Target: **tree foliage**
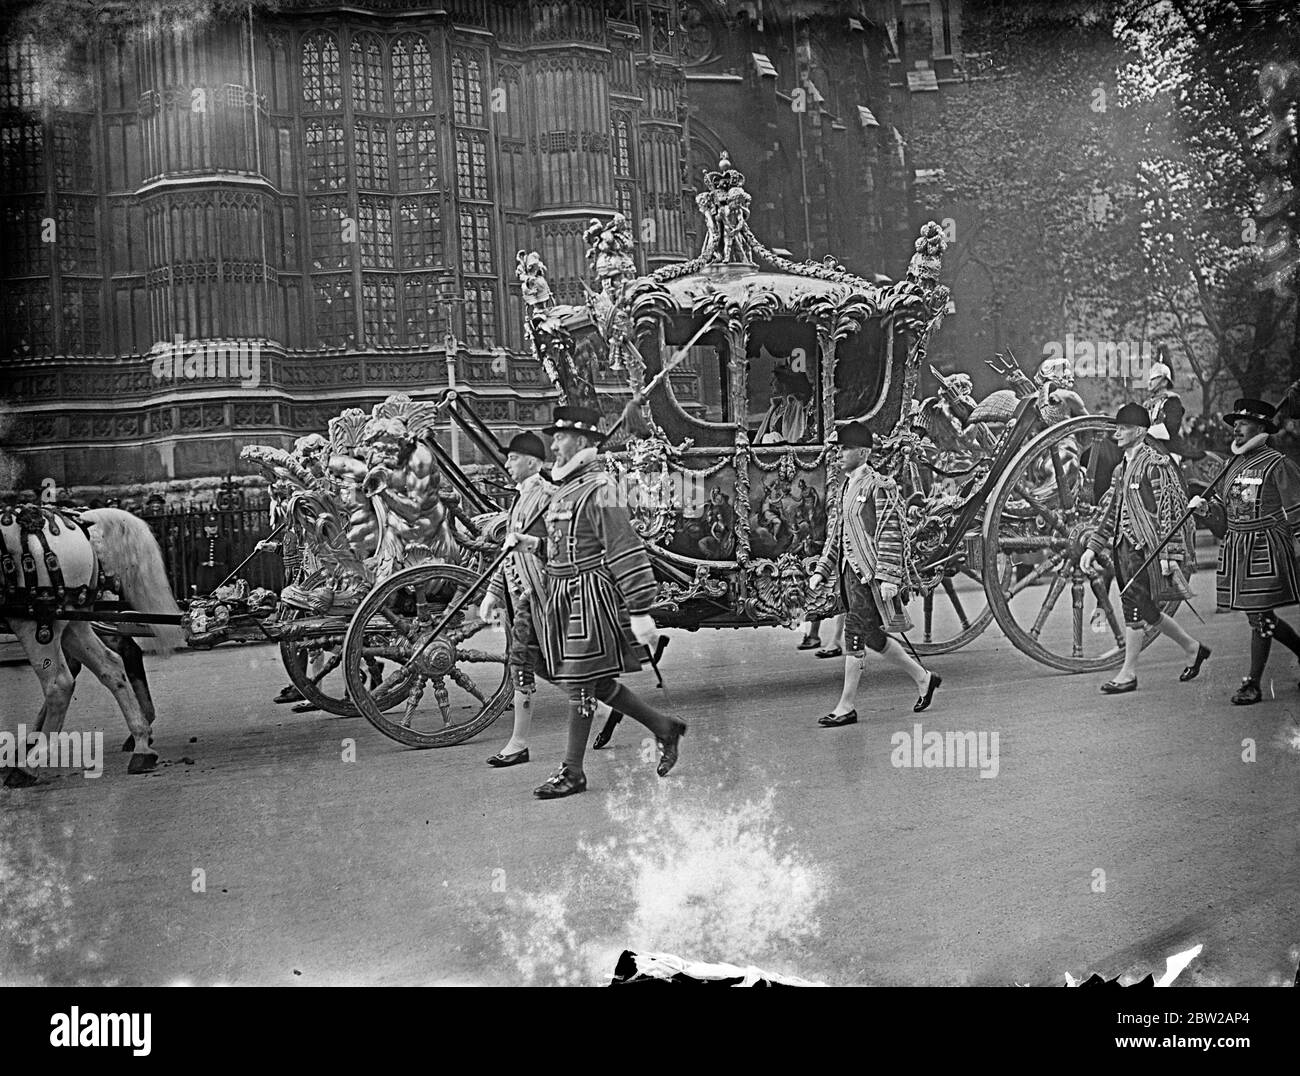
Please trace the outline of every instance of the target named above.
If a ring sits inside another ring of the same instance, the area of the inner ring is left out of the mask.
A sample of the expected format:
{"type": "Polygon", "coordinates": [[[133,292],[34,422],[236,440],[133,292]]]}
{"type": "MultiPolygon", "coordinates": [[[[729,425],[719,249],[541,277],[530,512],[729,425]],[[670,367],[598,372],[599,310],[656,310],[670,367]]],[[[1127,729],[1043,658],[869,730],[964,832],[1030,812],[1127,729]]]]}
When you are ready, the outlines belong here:
{"type": "Polygon", "coordinates": [[[1248,396],[1266,396],[1300,373],[1295,341],[1296,167],[1294,112],[1300,81],[1295,63],[1300,25],[1292,5],[1211,0],[1131,1],[1123,5],[1115,32],[1132,56],[1120,74],[1124,104],[1137,118],[1141,152],[1137,171],[1141,242],[1152,310],[1163,317],[1201,388],[1206,409],[1236,392],[1228,377],[1248,396]]]}

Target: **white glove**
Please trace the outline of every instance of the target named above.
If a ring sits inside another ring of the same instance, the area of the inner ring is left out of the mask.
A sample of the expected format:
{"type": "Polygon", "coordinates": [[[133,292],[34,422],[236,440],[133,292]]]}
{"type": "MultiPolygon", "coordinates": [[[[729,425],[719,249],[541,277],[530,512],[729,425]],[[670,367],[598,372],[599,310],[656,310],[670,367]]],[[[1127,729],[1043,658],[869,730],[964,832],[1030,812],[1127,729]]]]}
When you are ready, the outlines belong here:
{"type": "Polygon", "coordinates": [[[889,582],[881,582],[880,589],[881,598],[886,602],[891,601],[898,596],[899,588],[896,584],[889,582]]]}
{"type": "Polygon", "coordinates": [[[528,536],[518,532],[509,532],[503,541],[503,550],[508,551],[518,547],[529,549],[529,543],[534,540],[528,536]]]}
{"type": "Polygon", "coordinates": [[[1086,574],[1092,575],[1095,570],[1096,553],[1091,549],[1085,549],[1081,556],[1079,564],[1082,571],[1086,574]]]}
{"type": "Polygon", "coordinates": [[[639,642],[649,648],[653,648],[659,633],[654,621],[650,615],[632,615],[631,620],[631,627],[634,635],[639,642]]]}
{"type": "Polygon", "coordinates": [[[479,608],[479,619],[485,622],[490,622],[494,620],[498,602],[496,596],[489,592],[483,599],[479,608]]]}
{"type": "Polygon", "coordinates": [[[1188,508],[1197,513],[1201,512],[1207,505],[1206,499],[1198,494],[1188,500],[1188,508]]]}
{"type": "Polygon", "coordinates": [[[815,573],[810,577],[809,584],[809,590],[819,590],[824,584],[824,580],[820,573],[815,573]]]}
{"type": "Polygon", "coordinates": [[[1175,562],[1171,560],[1162,558],[1160,562],[1162,576],[1171,576],[1174,570],[1175,562]]]}

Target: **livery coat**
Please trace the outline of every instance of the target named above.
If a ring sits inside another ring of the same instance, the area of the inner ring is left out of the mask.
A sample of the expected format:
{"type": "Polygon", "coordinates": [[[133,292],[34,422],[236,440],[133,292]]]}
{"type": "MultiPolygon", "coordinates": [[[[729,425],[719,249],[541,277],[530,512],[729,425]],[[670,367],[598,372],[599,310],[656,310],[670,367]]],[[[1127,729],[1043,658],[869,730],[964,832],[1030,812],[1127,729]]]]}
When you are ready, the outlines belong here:
{"type": "MultiPolygon", "coordinates": [[[[1187,510],[1187,496],[1181,474],[1173,460],[1161,450],[1143,442],[1131,458],[1127,454],[1115,468],[1109,489],[1102,500],[1100,524],[1086,543],[1095,553],[1108,553],[1125,537],[1135,549],[1148,556],[1187,510]]],[[[1161,559],[1173,561],[1188,575],[1193,564],[1194,534],[1190,520],[1168,542],[1146,570],[1150,596],[1157,603],[1177,600],[1184,596],[1159,569],[1161,559]]]]}
{"type": "Polygon", "coordinates": [[[1286,455],[1262,443],[1254,449],[1234,458],[1211,499],[1226,508],[1228,529],[1219,551],[1216,585],[1217,608],[1256,612],[1300,603],[1300,568],[1297,564],[1297,548],[1300,544],[1300,467],[1286,455]]]}
{"type": "Polygon", "coordinates": [[[840,490],[839,510],[832,522],[816,572],[828,579],[836,578],[839,572],[851,569],[863,583],[891,583],[902,588],[904,579],[902,523],[897,508],[897,496],[890,496],[892,482],[868,467],[862,467],[846,476],[840,490]]]}
{"type": "Polygon", "coordinates": [[[555,683],[589,683],[642,668],[629,617],[649,613],[656,597],[656,585],[645,544],[633,528],[627,510],[618,503],[616,483],[594,458],[566,476],[553,492],[546,516],[546,591],[538,621],[543,662],[555,683]]]}
{"type": "MultiPolygon", "coordinates": [[[[525,594],[539,595],[544,588],[544,566],[540,554],[516,547],[492,579],[487,590],[500,602],[504,600],[508,592],[516,607],[525,594]]],[[[519,488],[519,494],[508,515],[507,532],[525,533],[544,539],[545,531],[544,512],[556,487],[539,473],[526,478],[519,488]],[[525,528],[536,517],[536,523],[526,533],[525,528]]]]}

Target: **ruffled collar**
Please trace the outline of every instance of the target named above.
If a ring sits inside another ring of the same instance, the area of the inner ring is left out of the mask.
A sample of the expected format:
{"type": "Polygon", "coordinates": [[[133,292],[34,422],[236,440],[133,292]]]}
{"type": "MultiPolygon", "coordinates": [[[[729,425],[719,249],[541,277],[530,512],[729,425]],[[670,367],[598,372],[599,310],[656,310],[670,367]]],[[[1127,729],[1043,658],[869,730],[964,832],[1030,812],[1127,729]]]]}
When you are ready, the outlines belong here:
{"type": "Polygon", "coordinates": [[[557,465],[552,472],[553,481],[560,482],[584,467],[595,462],[597,455],[597,447],[589,446],[580,450],[564,464],[557,465]]]}
{"type": "Polygon", "coordinates": [[[1263,431],[1249,439],[1240,446],[1234,441],[1230,446],[1232,454],[1236,456],[1240,456],[1248,454],[1265,443],[1269,435],[1268,431],[1263,431]]]}

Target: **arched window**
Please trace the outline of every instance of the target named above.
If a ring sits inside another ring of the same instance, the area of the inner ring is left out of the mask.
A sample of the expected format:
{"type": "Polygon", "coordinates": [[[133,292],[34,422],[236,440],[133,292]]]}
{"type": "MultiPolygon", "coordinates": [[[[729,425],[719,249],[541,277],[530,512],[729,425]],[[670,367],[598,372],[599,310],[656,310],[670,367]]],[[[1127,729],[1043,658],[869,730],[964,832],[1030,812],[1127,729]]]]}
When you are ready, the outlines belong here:
{"type": "Polygon", "coordinates": [[[401,190],[415,190],[439,187],[438,150],[437,134],[432,120],[403,121],[396,128],[396,151],[398,184],[401,190]]]}
{"type": "Polygon", "coordinates": [[[5,45],[0,66],[0,109],[31,109],[40,106],[39,89],[40,81],[37,74],[34,42],[29,36],[19,40],[10,39],[5,45]]]}
{"type": "Polygon", "coordinates": [[[438,278],[434,273],[408,274],[403,281],[403,319],[405,330],[405,343],[409,345],[441,343],[440,337],[444,331],[442,309],[438,292],[438,278]]]}
{"type": "Polygon", "coordinates": [[[432,66],[428,43],[421,34],[403,34],[394,41],[392,52],[394,107],[397,112],[422,112],[433,111],[435,107],[432,66]]]}
{"type": "Polygon", "coordinates": [[[362,306],[363,326],[366,343],[370,344],[389,345],[397,342],[397,286],[394,278],[386,276],[380,278],[368,273],[362,281],[362,306]]]}
{"type": "Polygon", "coordinates": [[[483,84],[481,64],[477,58],[457,53],[452,60],[452,76],[454,117],[456,123],[477,125],[484,125],[483,98],[483,84]]]}
{"type": "Polygon", "coordinates": [[[489,274],[493,272],[492,259],[492,247],[490,223],[490,210],[484,206],[463,207],[460,213],[461,234],[460,239],[460,254],[464,272],[489,274]]]}
{"type": "Polygon", "coordinates": [[[381,112],[385,110],[382,45],[377,35],[369,33],[353,35],[350,46],[352,100],[354,109],[369,112],[381,112]]]}
{"type": "Polygon", "coordinates": [[[302,44],[302,62],[301,69],[304,101],[310,111],[333,111],[342,108],[342,85],[340,56],[337,40],[333,34],[317,32],[306,37],[302,44]]]}

